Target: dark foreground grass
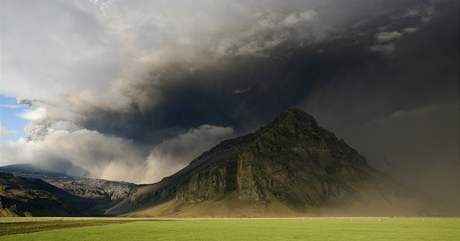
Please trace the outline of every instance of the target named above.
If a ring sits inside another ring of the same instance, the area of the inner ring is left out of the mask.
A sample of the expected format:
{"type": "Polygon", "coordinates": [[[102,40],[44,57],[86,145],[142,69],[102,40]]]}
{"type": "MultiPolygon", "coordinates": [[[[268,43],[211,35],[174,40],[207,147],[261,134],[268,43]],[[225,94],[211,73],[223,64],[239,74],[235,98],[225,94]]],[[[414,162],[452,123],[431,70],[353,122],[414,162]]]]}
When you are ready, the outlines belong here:
{"type": "Polygon", "coordinates": [[[320,241],[460,241],[460,219],[423,218],[307,218],[305,219],[222,219],[200,220],[148,221],[137,221],[120,224],[74,228],[70,228],[32,233],[0,236],[0,240],[23,241],[36,241],[40,240],[53,241],[148,241],[154,240],[175,241],[240,241],[244,240],[253,241],[293,241],[297,240],[320,241]]]}
{"type": "Polygon", "coordinates": [[[68,228],[81,227],[101,225],[114,224],[118,224],[123,223],[128,221],[120,220],[58,220],[35,220],[31,219],[26,221],[6,222],[0,222],[0,236],[7,235],[36,232],[50,230],[68,228]]]}

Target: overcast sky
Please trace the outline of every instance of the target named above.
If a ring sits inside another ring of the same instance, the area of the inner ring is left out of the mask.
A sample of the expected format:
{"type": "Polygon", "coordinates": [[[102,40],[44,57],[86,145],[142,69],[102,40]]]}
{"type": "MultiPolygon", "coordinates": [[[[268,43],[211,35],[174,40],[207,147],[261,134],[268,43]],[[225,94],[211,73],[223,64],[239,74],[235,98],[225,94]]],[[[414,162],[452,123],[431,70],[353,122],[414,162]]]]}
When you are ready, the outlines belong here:
{"type": "Polygon", "coordinates": [[[141,183],[154,182],[177,171],[202,152],[223,140],[253,131],[290,106],[297,106],[314,115],[321,125],[333,131],[366,156],[371,164],[411,183],[418,183],[434,194],[441,186],[447,190],[439,195],[460,201],[459,112],[459,39],[458,2],[453,0],[283,0],[235,0],[231,1],[191,0],[164,1],[130,0],[3,0],[0,4],[0,96],[0,164],[34,163],[49,169],[80,175],[141,183]]]}

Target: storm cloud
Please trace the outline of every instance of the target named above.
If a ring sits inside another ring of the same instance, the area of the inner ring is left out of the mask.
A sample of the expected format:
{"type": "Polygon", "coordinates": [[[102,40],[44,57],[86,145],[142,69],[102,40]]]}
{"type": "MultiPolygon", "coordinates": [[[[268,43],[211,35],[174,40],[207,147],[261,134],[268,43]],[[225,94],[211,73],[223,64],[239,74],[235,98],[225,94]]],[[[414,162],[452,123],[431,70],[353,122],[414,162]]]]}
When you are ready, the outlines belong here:
{"type": "MultiPolygon", "coordinates": [[[[2,1],[0,30],[2,46],[0,93],[17,98],[19,103],[30,105],[30,110],[21,116],[29,121],[24,140],[0,143],[0,164],[32,162],[73,173],[78,172],[94,177],[141,182],[154,182],[178,170],[202,152],[225,139],[252,131],[270,120],[273,116],[291,106],[297,106],[314,115],[323,126],[332,130],[368,157],[371,163],[411,183],[421,179],[448,188],[453,197],[460,199],[460,195],[450,183],[460,183],[451,170],[458,170],[460,159],[458,151],[458,121],[459,37],[458,2],[447,0],[432,1],[406,0],[302,1],[298,0],[228,1],[123,1],[119,0],[85,1],[7,1],[2,1]],[[439,147],[428,140],[442,140],[444,144],[439,147]],[[437,175],[451,169],[447,179],[437,175]],[[418,150],[432,150],[429,156],[418,150]],[[407,124],[418,121],[421,125],[407,124]]],[[[436,185],[425,185],[428,191],[436,190],[436,185]]]]}

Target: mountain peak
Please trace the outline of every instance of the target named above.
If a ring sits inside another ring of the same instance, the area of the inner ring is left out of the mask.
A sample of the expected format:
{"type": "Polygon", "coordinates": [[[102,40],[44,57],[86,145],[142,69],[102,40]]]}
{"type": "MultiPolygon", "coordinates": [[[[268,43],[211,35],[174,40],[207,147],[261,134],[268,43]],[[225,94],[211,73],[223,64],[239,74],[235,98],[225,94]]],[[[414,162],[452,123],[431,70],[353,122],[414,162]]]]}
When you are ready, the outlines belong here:
{"type": "Polygon", "coordinates": [[[314,125],[314,127],[318,126],[317,122],[314,117],[308,114],[302,110],[297,108],[292,107],[278,115],[273,121],[273,123],[294,124],[298,123],[302,125],[309,125],[313,127],[314,125]]]}
{"type": "Polygon", "coordinates": [[[297,108],[289,108],[289,109],[275,117],[274,120],[267,125],[263,127],[256,132],[256,135],[272,135],[275,137],[286,137],[292,140],[294,140],[302,136],[309,136],[313,135],[318,132],[325,132],[318,124],[314,117],[308,114],[302,110],[297,108]]]}

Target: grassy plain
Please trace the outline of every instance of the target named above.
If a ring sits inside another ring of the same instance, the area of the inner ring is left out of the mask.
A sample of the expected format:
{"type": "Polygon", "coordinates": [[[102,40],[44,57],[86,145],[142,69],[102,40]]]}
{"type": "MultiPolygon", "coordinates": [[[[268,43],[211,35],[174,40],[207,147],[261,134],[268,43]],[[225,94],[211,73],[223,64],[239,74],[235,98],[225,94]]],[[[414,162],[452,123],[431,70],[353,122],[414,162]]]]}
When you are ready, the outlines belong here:
{"type": "Polygon", "coordinates": [[[23,234],[7,234],[3,232],[0,240],[11,241],[130,241],[162,240],[167,241],[269,241],[295,241],[299,240],[318,241],[432,241],[460,241],[460,218],[306,218],[284,219],[164,219],[126,219],[122,218],[106,219],[45,219],[27,219],[15,218],[13,219],[0,219],[0,230],[4,230],[6,226],[15,227],[23,234]]]}

